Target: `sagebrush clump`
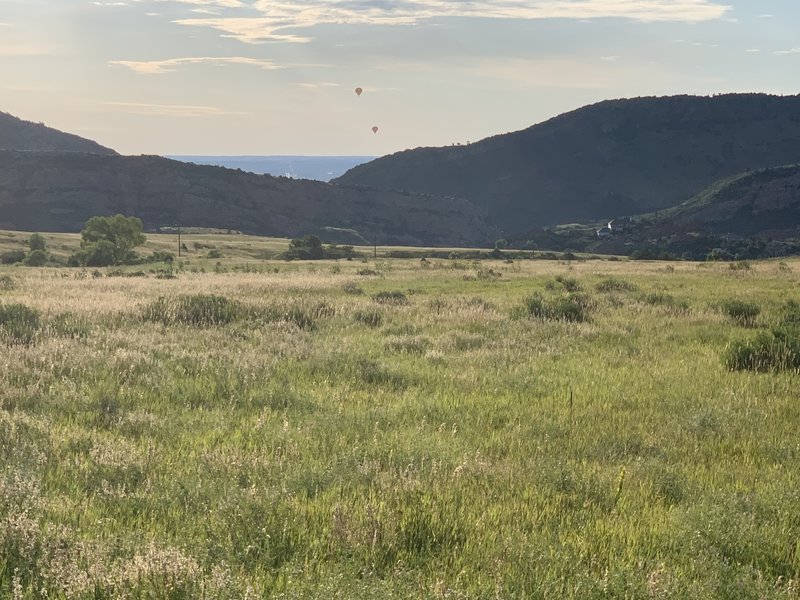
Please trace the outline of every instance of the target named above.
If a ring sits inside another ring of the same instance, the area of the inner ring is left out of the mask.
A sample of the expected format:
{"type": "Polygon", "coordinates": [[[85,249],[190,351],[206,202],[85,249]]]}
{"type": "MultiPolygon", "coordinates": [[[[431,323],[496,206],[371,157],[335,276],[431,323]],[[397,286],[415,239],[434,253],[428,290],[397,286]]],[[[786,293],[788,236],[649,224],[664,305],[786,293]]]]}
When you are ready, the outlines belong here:
{"type": "Polygon", "coordinates": [[[16,284],[13,278],[7,275],[2,275],[4,276],[0,276],[0,291],[12,291],[16,288],[16,284]]]}
{"type": "Polygon", "coordinates": [[[792,370],[796,371],[800,370],[800,329],[793,327],[777,327],[768,332],[760,332],[753,339],[732,342],[725,350],[723,356],[723,361],[726,367],[732,371],[747,370],[761,372],[792,370]]]}
{"type": "Polygon", "coordinates": [[[353,319],[357,322],[372,328],[376,328],[381,326],[383,322],[383,316],[381,312],[376,310],[358,310],[353,314],[353,319]]]}
{"type": "Polygon", "coordinates": [[[374,301],[381,304],[400,305],[405,305],[409,303],[407,296],[402,291],[382,291],[373,295],[372,297],[374,301]]]}
{"type": "Polygon", "coordinates": [[[782,306],[777,324],[772,327],[769,331],[761,332],[751,339],[734,341],[728,345],[723,354],[723,361],[727,368],[732,371],[747,370],[760,372],[777,371],[800,371],[800,303],[790,299],[782,306]]]}
{"type": "Polygon", "coordinates": [[[753,326],[761,311],[760,306],[754,303],[733,299],[722,301],[719,306],[722,313],[728,317],[738,325],[749,327],[753,326]]]}
{"type": "Polygon", "coordinates": [[[639,290],[636,285],[625,280],[613,277],[610,277],[599,282],[595,285],[595,289],[599,292],[612,292],[616,291],[623,292],[631,292],[639,290]]]}
{"type": "Polygon", "coordinates": [[[223,296],[210,294],[199,294],[171,298],[161,297],[147,305],[142,312],[144,320],[160,323],[164,325],[180,324],[198,327],[208,327],[228,324],[244,316],[245,312],[244,308],[239,302],[233,301],[223,296]]]}
{"type": "Polygon", "coordinates": [[[523,302],[525,312],[529,317],[544,320],[575,322],[585,322],[590,320],[591,303],[587,294],[573,293],[552,298],[546,298],[537,293],[527,298],[523,302]]]}

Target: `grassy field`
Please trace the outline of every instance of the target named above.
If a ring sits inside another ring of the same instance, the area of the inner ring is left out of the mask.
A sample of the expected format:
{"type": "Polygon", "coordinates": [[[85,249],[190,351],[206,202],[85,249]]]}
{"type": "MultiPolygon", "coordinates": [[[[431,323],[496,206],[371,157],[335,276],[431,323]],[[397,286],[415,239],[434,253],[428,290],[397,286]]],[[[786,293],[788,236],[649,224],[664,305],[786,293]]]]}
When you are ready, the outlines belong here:
{"type": "MultiPolygon", "coordinates": [[[[284,247],[286,242],[236,236],[203,236],[224,254],[216,260],[191,255],[175,263],[175,279],[158,278],[144,266],[139,277],[109,276],[109,270],[0,267],[0,404],[0,598],[593,598],[800,599],[800,376],[795,372],[728,371],[722,357],[729,342],[753,337],[779,319],[785,300],[800,300],[800,259],[747,265],[605,261],[488,261],[396,259],[303,263],[262,260],[259,253],[284,247]],[[732,320],[719,306],[734,298],[756,304],[761,312],[745,322],[732,320]],[[578,299],[574,323],[551,314],[568,298],[578,299]]],[[[67,254],[78,245],[76,236],[47,236],[51,250],[67,254]]],[[[151,251],[172,240],[151,237],[151,251]]]]}

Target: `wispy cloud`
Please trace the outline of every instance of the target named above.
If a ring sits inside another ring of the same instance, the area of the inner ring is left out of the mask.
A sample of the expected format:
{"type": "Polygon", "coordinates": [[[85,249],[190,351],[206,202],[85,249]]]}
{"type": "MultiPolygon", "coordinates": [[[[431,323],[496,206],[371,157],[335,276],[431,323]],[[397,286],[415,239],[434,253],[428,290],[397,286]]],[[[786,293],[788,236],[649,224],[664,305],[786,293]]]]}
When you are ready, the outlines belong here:
{"type": "Polygon", "coordinates": [[[301,83],[296,84],[297,86],[308,89],[313,89],[330,88],[341,87],[340,84],[331,82],[322,82],[316,83],[307,82],[301,83]]]}
{"type": "Polygon", "coordinates": [[[124,109],[127,113],[149,116],[161,116],[195,118],[201,117],[228,116],[250,116],[252,113],[233,111],[213,106],[172,105],[141,103],[117,102],[105,102],[102,106],[124,109]]]}
{"type": "Polygon", "coordinates": [[[163,60],[145,61],[109,61],[110,65],[126,67],[139,74],[146,75],[162,74],[176,71],[180,67],[188,65],[209,64],[217,66],[228,65],[241,65],[252,66],[266,70],[271,70],[284,68],[268,60],[243,57],[184,57],[163,60]]]}
{"type": "Polygon", "coordinates": [[[273,20],[268,18],[233,18],[222,17],[218,18],[193,18],[176,20],[175,23],[186,26],[210,28],[224,32],[223,37],[234,38],[242,42],[253,44],[268,42],[287,42],[302,43],[309,42],[312,38],[297,35],[278,33],[281,29],[292,26],[302,26],[306,27],[314,25],[294,25],[277,23],[273,20]]]}
{"type": "Polygon", "coordinates": [[[797,47],[789,49],[773,51],[775,55],[783,55],[800,54],[800,47],[797,47]]]}
{"type": "MultiPolygon", "coordinates": [[[[306,0],[302,2],[282,0],[256,0],[252,6],[259,14],[253,17],[188,18],[176,20],[179,25],[211,28],[246,43],[256,43],[276,41],[305,42],[309,38],[285,33],[287,29],[306,28],[327,24],[405,25],[431,19],[446,17],[513,19],[573,19],[618,18],[649,22],[664,21],[693,23],[723,18],[730,11],[730,6],[721,4],[716,0],[497,0],[483,3],[461,0],[384,0],[377,2],[366,0],[306,0]]],[[[180,0],[188,4],[207,4],[201,0],[180,0]]],[[[221,6],[219,0],[214,5],[221,6]]]]}
{"type": "MultiPolygon", "coordinates": [[[[208,6],[222,8],[246,8],[248,5],[240,0],[154,0],[157,2],[166,2],[199,6],[208,6]]],[[[137,2],[143,2],[148,0],[133,0],[137,2]]]]}

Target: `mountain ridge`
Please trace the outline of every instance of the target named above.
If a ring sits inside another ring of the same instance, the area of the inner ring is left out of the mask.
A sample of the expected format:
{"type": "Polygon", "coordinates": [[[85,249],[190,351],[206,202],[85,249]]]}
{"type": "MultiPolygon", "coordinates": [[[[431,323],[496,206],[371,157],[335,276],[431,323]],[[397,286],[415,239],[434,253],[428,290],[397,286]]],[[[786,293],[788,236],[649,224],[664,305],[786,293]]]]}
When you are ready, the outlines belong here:
{"type": "Polygon", "coordinates": [[[105,147],[94,141],[48,127],[43,124],[24,120],[7,113],[0,111],[0,150],[7,150],[33,152],[69,152],[108,155],[117,155],[116,151],[105,147]]]}
{"type": "Polygon", "coordinates": [[[153,156],[130,156],[65,153],[0,151],[0,228],[37,231],[79,231],[90,216],[120,213],[140,217],[148,229],[174,225],[222,228],[260,235],[293,237],[313,232],[324,232],[325,227],[357,229],[363,236],[383,244],[458,246],[489,244],[496,236],[496,231],[485,223],[485,214],[465,201],[396,192],[376,192],[313,181],[258,175],[217,167],[195,165],[153,156]]]}
{"type": "Polygon", "coordinates": [[[582,107],[519,131],[492,136],[470,145],[406,150],[355,167],[332,182],[383,189],[397,189],[465,198],[487,210],[492,221],[506,233],[535,227],[641,213],[668,208],[686,200],[718,179],[751,169],[800,162],[800,96],[777,96],[762,94],[728,94],[710,97],[688,95],[609,100],[582,107]]]}

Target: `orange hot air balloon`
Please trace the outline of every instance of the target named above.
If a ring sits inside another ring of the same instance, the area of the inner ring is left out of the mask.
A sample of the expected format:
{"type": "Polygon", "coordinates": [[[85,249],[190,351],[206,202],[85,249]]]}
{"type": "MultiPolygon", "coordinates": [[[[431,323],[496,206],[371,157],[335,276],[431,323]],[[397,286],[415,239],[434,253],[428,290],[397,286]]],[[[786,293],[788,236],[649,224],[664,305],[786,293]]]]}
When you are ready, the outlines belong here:
{"type": "Polygon", "coordinates": [[[372,129],[373,134],[376,134],[378,132],[379,128],[377,126],[373,126],[372,129]]]}
{"type": "Polygon", "coordinates": [[[363,89],[360,87],[356,87],[355,89],[355,93],[359,96],[363,93],[363,89]]]}

